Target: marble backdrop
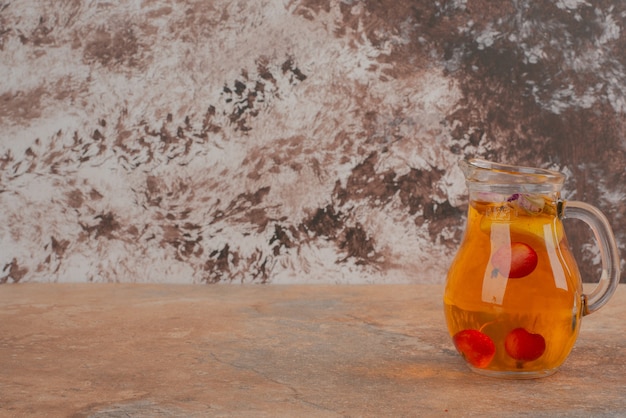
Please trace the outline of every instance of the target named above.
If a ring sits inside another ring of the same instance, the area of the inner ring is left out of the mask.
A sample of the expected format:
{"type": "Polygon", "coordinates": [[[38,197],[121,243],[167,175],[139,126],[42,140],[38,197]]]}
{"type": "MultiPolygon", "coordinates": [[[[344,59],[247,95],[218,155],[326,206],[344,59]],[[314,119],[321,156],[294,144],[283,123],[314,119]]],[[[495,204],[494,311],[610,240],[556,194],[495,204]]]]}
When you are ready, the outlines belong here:
{"type": "MultiPolygon", "coordinates": [[[[626,3],[621,1],[536,0],[376,0],[224,0],[44,1],[24,0],[0,2],[0,283],[65,281],[92,282],[267,283],[327,282],[340,283],[442,282],[465,227],[466,189],[457,162],[471,156],[561,170],[568,175],[564,196],[597,204],[613,223],[622,254],[626,255],[626,137],[626,3]]],[[[567,228],[583,273],[597,276],[597,253],[587,230],[574,223],[567,228]]]]}

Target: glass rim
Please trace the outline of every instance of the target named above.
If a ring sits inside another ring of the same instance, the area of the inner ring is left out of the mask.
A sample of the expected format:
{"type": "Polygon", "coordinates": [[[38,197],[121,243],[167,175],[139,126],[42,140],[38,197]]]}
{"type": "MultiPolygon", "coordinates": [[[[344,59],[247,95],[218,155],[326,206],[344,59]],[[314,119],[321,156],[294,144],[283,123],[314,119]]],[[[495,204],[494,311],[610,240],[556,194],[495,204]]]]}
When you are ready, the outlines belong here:
{"type": "Polygon", "coordinates": [[[560,191],[565,181],[565,175],[557,171],[541,168],[500,163],[477,158],[472,158],[461,161],[460,166],[469,185],[482,189],[497,188],[513,188],[525,191],[538,193],[560,191]]]}

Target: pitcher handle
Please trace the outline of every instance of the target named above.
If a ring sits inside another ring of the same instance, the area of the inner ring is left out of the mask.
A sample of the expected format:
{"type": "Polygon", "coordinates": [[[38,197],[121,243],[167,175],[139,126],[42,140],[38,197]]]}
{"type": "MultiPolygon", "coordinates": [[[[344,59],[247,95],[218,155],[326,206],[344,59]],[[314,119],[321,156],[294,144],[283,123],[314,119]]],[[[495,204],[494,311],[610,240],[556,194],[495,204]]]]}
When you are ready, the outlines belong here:
{"type": "Polygon", "coordinates": [[[592,205],[583,202],[575,201],[561,201],[562,206],[561,213],[561,219],[572,218],[582,220],[590,227],[594,235],[600,251],[602,271],[600,279],[597,285],[589,295],[583,295],[583,305],[582,314],[587,315],[594,312],[607,303],[617,288],[620,278],[620,259],[618,250],[614,235],[607,219],[601,211],[592,205]]]}

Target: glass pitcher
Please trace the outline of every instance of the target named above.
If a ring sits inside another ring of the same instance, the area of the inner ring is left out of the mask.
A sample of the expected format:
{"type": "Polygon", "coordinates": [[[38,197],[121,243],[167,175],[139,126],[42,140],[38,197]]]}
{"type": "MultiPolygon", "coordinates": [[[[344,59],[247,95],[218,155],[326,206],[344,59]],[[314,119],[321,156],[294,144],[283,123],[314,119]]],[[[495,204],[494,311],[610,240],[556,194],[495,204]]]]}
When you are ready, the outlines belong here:
{"type": "Polygon", "coordinates": [[[535,378],[553,374],[568,356],[578,335],[581,318],[603,306],[613,294],[619,281],[619,256],[613,233],[604,215],[596,208],[586,203],[562,200],[559,194],[565,178],[560,172],[534,168],[507,165],[475,159],[461,162],[469,191],[468,217],[464,238],[448,273],[444,296],[445,314],[448,328],[456,348],[472,370],[490,376],[512,378],[535,378]],[[594,233],[601,254],[602,274],[592,293],[584,294],[580,274],[567,242],[562,222],[563,218],[576,218],[585,222],[594,233]]]}

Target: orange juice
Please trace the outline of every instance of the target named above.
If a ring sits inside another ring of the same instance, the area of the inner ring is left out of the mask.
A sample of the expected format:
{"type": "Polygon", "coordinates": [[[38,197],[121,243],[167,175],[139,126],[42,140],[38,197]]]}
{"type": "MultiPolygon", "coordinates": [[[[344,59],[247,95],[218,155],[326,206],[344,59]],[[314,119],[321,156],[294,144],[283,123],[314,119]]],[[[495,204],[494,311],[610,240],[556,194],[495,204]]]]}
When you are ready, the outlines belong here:
{"type": "Polygon", "coordinates": [[[562,223],[557,213],[557,200],[547,196],[536,195],[530,196],[516,195],[508,199],[475,199],[470,201],[465,237],[449,271],[444,297],[445,312],[448,328],[456,347],[472,369],[480,373],[506,377],[510,374],[516,377],[537,377],[553,373],[569,355],[578,334],[582,310],[582,282],[565,237],[562,223]]]}

